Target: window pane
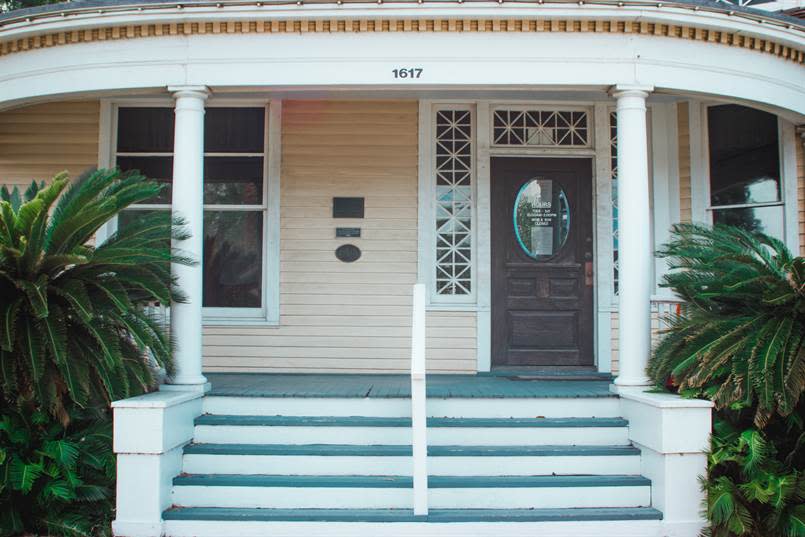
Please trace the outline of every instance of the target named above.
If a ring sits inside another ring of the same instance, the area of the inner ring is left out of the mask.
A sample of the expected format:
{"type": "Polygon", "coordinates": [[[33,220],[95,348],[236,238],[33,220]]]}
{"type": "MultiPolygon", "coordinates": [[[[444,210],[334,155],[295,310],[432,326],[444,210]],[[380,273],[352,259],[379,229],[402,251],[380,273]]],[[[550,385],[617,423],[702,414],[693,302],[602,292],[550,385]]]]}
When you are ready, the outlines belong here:
{"type": "Polygon", "coordinates": [[[136,170],[150,179],[163,183],[167,183],[168,187],[162,191],[160,195],[146,203],[162,203],[167,204],[171,203],[172,163],[172,157],[117,157],[117,165],[121,170],[126,171],[136,170]]]}
{"type": "Polygon", "coordinates": [[[714,223],[719,224],[733,225],[754,232],[761,232],[782,240],[784,239],[783,206],[768,206],[766,207],[756,207],[733,209],[727,209],[715,210],[713,214],[714,223]]]}
{"type": "Polygon", "coordinates": [[[261,204],[263,197],[263,157],[205,157],[204,164],[204,204],[261,204]]]}
{"type": "Polygon", "coordinates": [[[225,307],[256,308],[261,307],[262,287],[262,213],[246,211],[204,211],[204,258],[203,262],[204,280],[203,306],[208,307],[225,307]]]}
{"type": "Polygon", "coordinates": [[[776,116],[765,112],[737,105],[722,105],[708,108],[708,127],[710,159],[711,193],[712,206],[780,201],[779,156],[776,116]]]}
{"type": "Polygon", "coordinates": [[[205,114],[205,152],[239,152],[260,153],[264,152],[264,108],[207,108],[205,114]]]}
{"type": "Polygon", "coordinates": [[[117,150],[121,152],[172,152],[174,141],[174,109],[165,107],[155,108],[141,108],[119,108],[118,117],[117,150]]]}

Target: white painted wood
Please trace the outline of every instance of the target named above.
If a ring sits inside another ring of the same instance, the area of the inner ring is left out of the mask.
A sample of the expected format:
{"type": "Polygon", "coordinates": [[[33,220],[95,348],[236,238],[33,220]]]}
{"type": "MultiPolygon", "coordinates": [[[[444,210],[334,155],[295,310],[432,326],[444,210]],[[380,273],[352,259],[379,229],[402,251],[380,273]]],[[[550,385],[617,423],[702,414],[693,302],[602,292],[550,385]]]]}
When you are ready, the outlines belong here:
{"type": "Polygon", "coordinates": [[[321,414],[323,409],[327,409],[327,414],[333,416],[410,417],[410,400],[406,398],[286,398],[206,396],[204,400],[204,412],[214,414],[308,416],[321,414]]]}
{"type": "Polygon", "coordinates": [[[181,472],[183,445],[192,439],[194,418],[201,414],[202,391],[182,391],[172,392],[160,391],[114,402],[114,427],[113,438],[117,464],[115,519],[113,525],[114,535],[158,537],[162,512],[170,506],[172,479],[181,472]]]}
{"type": "MultiPolygon", "coordinates": [[[[490,417],[495,418],[518,417],[619,417],[620,413],[618,397],[589,398],[453,398],[447,399],[429,398],[427,407],[429,417],[490,417]]],[[[341,416],[410,417],[410,400],[405,398],[287,398],[206,396],[204,400],[204,412],[214,414],[251,415],[275,415],[304,416],[319,415],[325,407],[329,416],[341,416]]]]}
{"type": "MultiPolygon", "coordinates": [[[[412,456],[320,456],[264,455],[228,455],[184,454],[182,472],[193,474],[227,474],[250,475],[258,471],[262,474],[287,475],[413,475],[412,456]]],[[[570,475],[640,475],[640,454],[628,456],[467,456],[428,456],[427,461],[429,475],[443,476],[570,475]]],[[[487,430],[487,436],[493,435],[487,430]]]]}
{"type": "Polygon", "coordinates": [[[619,417],[619,407],[617,398],[542,398],[538,399],[500,398],[493,399],[475,398],[464,399],[460,398],[440,399],[431,398],[428,402],[429,415],[435,417],[493,417],[497,418],[516,417],[619,417]]]}
{"type": "Polygon", "coordinates": [[[352,523],[330,522],[237,522],[181,521],[170,520],[164,523],[166,537],[218,537],[222,534],[244,537],[264,537],[268,535],[275,537],[417,537],[436,535],[447,537],[499,537],[503,535],[510,537],[591,537],[611,536],[624,537],[698,537],[699,533],[695,528],[686,528],[668,524],[661,521],[618,521],[521,523],[503,522],[481,523],[352,523]]]}
{"type": "Polygon", "coordinates": [[[491,369],[491,247],[491,185],[490,166],[491,126],[491,104],[487,101],[479,101],[476,106],[476,187],[475,202],[476,219],[475,280],[477,291],[478,314],[476,323],[477,331],[477,370],[482,373],[491,369]]]}
{"type": "MultiPolygon", "coordinates": [[[[369,445],[389,444],[398,445],[409,445],[412,441],[410,427],[292,427],[196,425],[193,440],[199,443],[293,444],[323,444],[337,442],[342,444],[369,445]]],[[[432,446],[439,445],[522,445],[625,445],[629,444],[627,427],[579,427],[557,428],[530,428],[432,427],[428,427],[428,444],[432,446]]]]}
{"type": "Polygon", "coordinates": [[[184,240],[172,240],[172,247],[182,251],[200,263],[193,266],[172,264],[170,271],[187,298],[184,303],[171,303],[171,337],[177,342],[174,357],[176,371],[170,382],[179,385],[203,385],[208,381],[202,374],[202,301],[203,281],[201,261],[203,248],[203,175],[204,129],[204,103],[210,92],[205,86],[182,86],[170,88],[176,101],[175,112],[175,138],[173,168],[173,191],[171,212],[175,216],[185,219],[187,228],[191,236],[184,240]]]}
{"type": "Polygon", "coordinates": [[[691,218],[693,223],[699,223],[712,224],[711,215],[706,209],[709,205],[710,196],[709,187],[709,162],[706,132],[706,117],[704,104],[699,101],[692,100],[689,104],[689,124],[691,183],[691,218]]]}
{"type": "Polygon", "coordinates": [[[264,297],[264,304],[267,322],[275,324],[279,322],[280,284],[280,214],[282,155],[282,100],[273,100],[269,103],[267,112],[268,130],[266,138],[267,150],[267,156],[265,180],[267,184],[265,202],[267,209],[264,219],[264,234],[265,238],[263,268],[265,276],[263,282],[265,290],[264,297]]]}
{"type": "MultiPolygon", "coordinates": [[[[329,488],[256,487],[222,486],[210,487],[194,486],[174,486],[172,497],[176,506],[214,507],[273,508],[342,508],[347,509],[370,508],[410,508],[413,502],[413,490],[409,488],[329,488]]],[[[651,488],[647,486],[631,486],[613,487],[603,486],[579,488],[574,487],[506,488],[430,488],[428,495],[429,506],[434,509],[469,508],[489,508],[493,509],[522,508],[635,507],[650,505],[651,488]]]]}
{"type": "Polygon", "coordinates": [[[653,506],[664,512],[664,521],[692,531],[703,528],[706,523],[701,512],[704,494],[698,485],[698,476],[705,475],[710,434],[712,427],[712,401],[684,399],[674,395],[649,393],[633,388],[623,390],[620,398],[622,415],[630,421],[629,437],[641,451],[641,474],[651,480],[653,506]]]}
{"type": "Polygon", "coordinates": [[[619,252],[619,277],[625,284],[619,290],[619,374],[615,382],[618,386],[640,386],[650,384],[645,372],[650,350],[650,301],[652,281],[651,273],[652,257],[650,231],[650,214],[646,114],[645,99],[653,88],[645,86],[617,86],[612,94],[617,100],[618,126],[618,162],[619,252]]]}
{"type": "Polygon", "coordinates": [[[425,332],[425,317],[426,289],[424,284],[419,283],[413,286],[413,294],[411,352],[411,367],[410,371],[411,383],[412,449],[413,478],[414,500],[413,505],[414,513],[418,515],[428,515],[428,493],[427,420],[425,332]]]}
{"type": "Polygon", "coordinates": [[[784,205],[784,240],[790,251],[796,254],[800,251],[799,236],[799,219],[796,144],[801,143],[796,133],[795,125],[783,119],[778,119],[778,135],[780,150],[781,192],[784,205]]]}
{"type": "Polygon", "coordinates": [[[651,489],[647,486],[628,487],[601,487],[577,488],[573,487],[543,488],[481,488],[477,489],[467,488],[458,489],[434,488],[430,490],[430,503],[433,509],[469,508],[474,509],[498,509],[511,508],[516,509],[606,507],[634,507],[649,506],[651,489]]]}
{"type": "Polygon", "coordinates": [[[612,332],[610,311],[613,300],[613,247],[612,230],[613,226],[612,203],[612,171],[610,151],[610,111],[607,103],[597,103],[593,110],[594,126],[593,138],[595,150],[594,199],[595,212],[594,217],[595,273],[595,359],[599,371],[608,372],[612,371],[611,356],[611,344],[612,332]]]}
{"type": "MultiPolygon", "coordinates": [[[[670,239],[670,226],[678,221],[678,170],[676,157],[677,139],[676,108],[672,102],[651,105],[651,148],[653,216],[653,239],[654,251],[670,239]]],[[[651,294],[669,294],[669,290],[659,287],[664,275],[668,272],[667,260],[654,258],[654,283],[651,294]]]]}

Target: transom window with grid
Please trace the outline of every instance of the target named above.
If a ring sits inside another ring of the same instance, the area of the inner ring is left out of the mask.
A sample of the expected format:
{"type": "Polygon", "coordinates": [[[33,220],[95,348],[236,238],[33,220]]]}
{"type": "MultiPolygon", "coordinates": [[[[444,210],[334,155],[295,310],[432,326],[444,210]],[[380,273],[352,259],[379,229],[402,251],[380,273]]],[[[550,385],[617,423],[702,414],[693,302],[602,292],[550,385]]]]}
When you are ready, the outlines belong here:
{"type": "MultiPolygon", "coordinates": [[[[267,203],[265,174],[266,136],[266,109],[262,107],[209,107],[205,114],[204,143],[204,183],[203,304],[207,315],[215,316],[219,314],[252,317],[265,316],[265,274],[264,243],[267,203]]],[[[117,226],[124,226],[144,212],[170,210],[174,131],[174,110],[167,107],[118,107],[115,153],[115,164],[123,170],[139,170],[143,175],[169,185],[161,195],[148,203],[134,206],[120,215],[117,226]]]]}
{"type": "Polygon", "coordinates": [[[543,147],[564,147],[568,148],[589,147],[591,144],[588,112],[584,110],[553,110],[531,109],[515,109],[506,108],[494,110],[492,121],[492,144],[496,146],[543,147]]]}

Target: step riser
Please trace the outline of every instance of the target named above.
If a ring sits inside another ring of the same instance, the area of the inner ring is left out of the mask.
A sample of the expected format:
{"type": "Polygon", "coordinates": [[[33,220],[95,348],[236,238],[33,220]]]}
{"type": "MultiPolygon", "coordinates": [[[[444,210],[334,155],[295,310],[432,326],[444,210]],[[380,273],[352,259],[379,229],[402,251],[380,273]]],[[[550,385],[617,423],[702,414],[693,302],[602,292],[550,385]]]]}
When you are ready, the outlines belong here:
{"type": "MultiPolygon", "coordinates": [[[[411,431],[409,427],[315,427],[198,425],[195,429],[195,443],[282,444],[325,444],[334,442],[357,445],[407,445],[411,443],[411,431]]],[[[429,445],[477,445],[480,441],[485,445],[627,445],[629,441],[627,427],[510,428],[506,427],[482,428],[447,427],[443,428],[429,427],[427,432],[429,445]]]]}
{"type": "MultiPolygon", "coordinates": [[[[300,522],[243,522],[187,521],[170,520],[164,523],[166,537],[218,537],[222,535],[244,537],[264,537],[268,535],[275,537],[420,537],[437,535],[441,537],[536,537],[599,537],[606,536],[629,537],[663,537],[669,535],[660,521],[652,520],[648,521],[518,522],[434,523],[423,522],[399,523],[300,522]]],[[[691,531],[689,535],[697,535],[699,531],[691,531]]],[[[117,532],[124,535],[129,533],[117,532]]]]}
{"type": "MultiPolygon", "coordinates": [[[[192,507],[290,508],[346,508],[350,509],[371,508],[390,508],[407,509],[413,505],[413,490],[406,488],[326,488],[307,487],[303,488],[279,487],[178,486],[173,489],[173,505],[192,507]]],[[[637,507],[648,506],[650,502],[650,486],[634,486],[612,487],[597,487],[483,488],[429,489],[429,506],[433,509],[484,509],[608,507],[637,507]]]]}
{"type": "MultiPolygon", "coordinates": [[[[428,415],[432,417],[487,418],[528,418],[541,417],[552,418],[575,417],[617,417],[620,413],[618,398],[496,398],[492,399],[472,398],[428,399],[427,404],[428,415]]],[[[308,416],[319,415],[325,408],[329,416],[410,417],[410,399],[396,398],[277,398],[207,396],[204,400],[204,413],[230,415],[308,416]]]]}
{"type": "MultiPolygon", "coordinates": [[[[183,463],[183,472],[191,474],[229,474],[248,475],[257,473],[276,475],[412,475],[412,457],[396,456],[318,456],[228,455],[186,454],[183,463]]],[[[430,475],[451,476],[494,476],[517,475],[636,475],[640,473],[640,456],[603,456],[508,456],[428,457],[428,471],[430,475]]]]}

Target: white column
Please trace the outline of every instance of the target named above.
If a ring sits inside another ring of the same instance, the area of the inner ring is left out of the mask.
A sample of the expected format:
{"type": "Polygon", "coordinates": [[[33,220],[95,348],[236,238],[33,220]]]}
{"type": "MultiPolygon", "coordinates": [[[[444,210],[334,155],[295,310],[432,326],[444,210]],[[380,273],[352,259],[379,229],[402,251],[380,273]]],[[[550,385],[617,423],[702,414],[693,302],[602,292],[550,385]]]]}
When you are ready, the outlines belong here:
{"type": "Polygon", "coordinates": [[[646,116],[646,98],[653,87],[620,85],[613,88],[611,95],[617,99],[618,129],[618,155],[619,281],[619,374],[614,383],[618,386],[644,386],[650,383],[645,371],[650,352],[650,304],[652,273],[652,263],[646,116]]]}
{"type": "Polygon", "coordinates": [[[168,87],[175,99],[175,131],[173,175],[172,213],[185,219],[191,236],[185,240],[172,242],[173,247],[180,249],[199,261],[195,266],[172,265],[172,273],[177,279],[179,287],[187,297],[187,303],[171,303],[171,333],[176,345],[174,356],[176,372],[170,382],[185,388],[204,387],[208,381],[202,374],[202,307],[203,199],[204,106],[210,91],[204,86],[168,87]]]}

